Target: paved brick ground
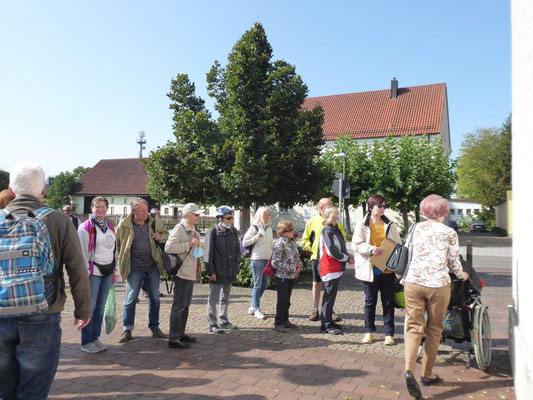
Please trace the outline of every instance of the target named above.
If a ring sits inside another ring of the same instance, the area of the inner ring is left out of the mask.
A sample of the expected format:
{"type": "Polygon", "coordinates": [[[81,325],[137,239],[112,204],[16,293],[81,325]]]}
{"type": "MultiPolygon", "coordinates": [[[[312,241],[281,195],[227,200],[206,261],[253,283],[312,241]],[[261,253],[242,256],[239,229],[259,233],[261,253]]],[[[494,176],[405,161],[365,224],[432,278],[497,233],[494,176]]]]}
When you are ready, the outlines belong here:
{"type": "MultiPolygon", "coordinates": [[[[108,352],[92,355],[79,351],[79,334],[72,325],[71,308],[63,313],[63,342],[59,369],[50,395],[51,399],[255,399],[386,399],[409,399],[403,379],[403,310],[396,310],[397,344],[392,347],[383,347],[382,324],[379,320],[376,343],[369,345],[362,345],[364,295],[361,286],[353,277],[353,270],[344,275],[335,310],[344,318],[345,336],[331,336],[318,333],[319,324],[307,320],[311,293],[309,287],[295,287],[291,309],[291,320],[300,326],[289,335],[272,331],[276,292],[266,291],[262,301],[262,308],[269,318],[261,322],[246,314],[251,296],[251,289],[233,288],[229,316],[240,329],[225,335],[207,334],[205,311],[208,285],[196,285],[187,332],[198,338],[198,343],[188,350],[170,350],[165,340],[153,339],[147,326],[147,301],[143,299],[138,305],[134,340],[123,345],[117,343],[121,330],[120,321],[114,332],[100,339],[109,346],[108,352]]],[[[422,388],[426,399],[515,399],[507,351],[507,306],[511,301],[511,282],[510,259],[503,265],[476,265],[487,284],[482,301],[489,306],[493,332],[493,363],[486,372],[466,367],[466,344],[443,343],[440,348],[436,372],[446,381],[441,386],[422,388]]],[[[167,332],[171,298],[163,297],[161,311],[161,328],[167,332]]],[[[124,285],[118,285],[119,305],[124,298],[124,285]]],[[[119,318],[123,312],[119,306],[119,318]]]]}

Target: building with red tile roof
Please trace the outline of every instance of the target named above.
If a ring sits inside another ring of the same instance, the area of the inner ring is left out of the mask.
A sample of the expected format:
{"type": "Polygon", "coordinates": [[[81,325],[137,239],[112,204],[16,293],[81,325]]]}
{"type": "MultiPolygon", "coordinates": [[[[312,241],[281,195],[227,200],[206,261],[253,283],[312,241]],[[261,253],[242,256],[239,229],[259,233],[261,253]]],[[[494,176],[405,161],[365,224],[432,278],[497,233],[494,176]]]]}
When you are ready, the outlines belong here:
{"type": "Polygon", "coordinates": [[[391,89],[307,98],[302,107],[310,109],[318,104],[323,107],[324,113],[323,133],[326,143],[332,144],[339,135],[346,134],[357,140],[372,141],[376,139],[383,138],[390,134],[394,136],[415,135],[430,135],[430,137],[442,136],[444,148],[450,149],[450,139],[447,94],[446,83],[398,88],[398,82],[395,77],[391,82],[391,89]]]}
{"type": "Polygon", "coordinates": [[[147,190],[148,178],[146,167],[139,158],[128,158],[126,159],[109,159],[101,160],[82,177],[77,188],[72,194],[76,212],[85,214],[90,213],[90,204],[93,198],[99,195],[105,196],[109,202],[109,210],[110,214],[128,214],[130,211],[130,202],[137,197],[141,197],[148,201],[151,207],[156,203],[150,198],[147,190]]]}

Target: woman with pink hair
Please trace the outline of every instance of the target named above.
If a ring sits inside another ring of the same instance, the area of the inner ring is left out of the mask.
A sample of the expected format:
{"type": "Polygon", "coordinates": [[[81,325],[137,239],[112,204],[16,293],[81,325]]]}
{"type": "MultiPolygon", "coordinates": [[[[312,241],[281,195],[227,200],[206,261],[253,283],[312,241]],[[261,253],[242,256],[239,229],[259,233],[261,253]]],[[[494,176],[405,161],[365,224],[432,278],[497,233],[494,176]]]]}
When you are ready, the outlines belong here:
{"type": "Polygon", "coordinates": [[[467,280],[469,276],[463,270],[460,261],[458,235],[453,229],[443,224],[445,216],[449,213],[449,202],[441,196],[431,194],[420,202],[420,212],[427,217],[427,221],[419,223],[415,227],[410,240],[406,245],[411,249],[411,260],[407,270],[401,280],[405,290],[406,333],[405,344],[405,376],[407,388],[410,395],[418,399],[423,398],[419,386],[413,374],[416,364],[417,352],[423,336],[425,336],[421,383],[425,386],[441,383],[442,379],[433,373],[433,369],[443,328],[443,322],[450,298],[451,290],[450,270],[460,279],[467,280]],[[427,321],[424,319],[427,312],[427,321]]]}

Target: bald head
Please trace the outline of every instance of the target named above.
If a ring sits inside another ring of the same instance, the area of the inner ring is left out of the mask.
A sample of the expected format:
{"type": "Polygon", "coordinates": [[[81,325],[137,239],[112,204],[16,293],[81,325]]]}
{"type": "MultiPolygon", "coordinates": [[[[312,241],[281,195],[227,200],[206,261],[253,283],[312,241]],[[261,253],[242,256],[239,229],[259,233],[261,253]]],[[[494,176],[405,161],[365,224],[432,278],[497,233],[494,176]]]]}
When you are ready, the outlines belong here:
{"type": "Polygon", "coordinates": [[[317,205],[319,211],[319,215],[324,216],[325,209],[333,206],[333,203],[331,199],[327,198],[321,198],[317,205]]]}

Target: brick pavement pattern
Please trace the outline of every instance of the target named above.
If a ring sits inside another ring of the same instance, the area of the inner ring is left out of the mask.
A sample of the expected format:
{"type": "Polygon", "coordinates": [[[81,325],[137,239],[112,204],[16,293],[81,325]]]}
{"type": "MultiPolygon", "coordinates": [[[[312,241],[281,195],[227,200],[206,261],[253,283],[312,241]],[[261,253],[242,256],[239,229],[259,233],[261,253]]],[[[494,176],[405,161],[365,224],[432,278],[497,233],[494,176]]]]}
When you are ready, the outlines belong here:
{"type": "MultiPolygon", "coordinates": [[[[63,342],[59,367],[50,395],[50,399],[269,399],[336,399],[351,400],[374,399],[411,399],[406,390],[404,380],[403,310],[396,310],[396,346],[384,347],[380,305],[378,311],[376,341],[371,345],[362,345],[364,294],[362,286],[353,276],[353,270],[346,270],[334,310],[343,317],[344,335],[334,336],[319,333],[319,322],[308,321],[311,298],[310,285],[297,285],[293,293],[290,320],[300,326],[287,334],[272,331],[276,292],[267,290],[262,300],[262,309],[269,319],[259,320],[247,314],[251,298],[251,289],[233,287],[228,317],[239,329],[223,335],[208,334],[205,310],[209,285],[195,285],[187,333],[199,340],[189,350],[169,350],[166,340],[153,339],[147,326],[147,301],[143,298],[137,306],[134,340],[122,345],[117,343],[121,332],[122,304],[125,288],[123,284],[117,285],[118,321],[114,331],[100,338],[109,347],[108,351],[96,355],[80,352],[80,337],[72,323],[72,305],[62,315],[63,342]]],[[[493,354],[491,367],[485,372],[466,366],[468,344],[442,343],[435,370],[444,380],[443,385],[421,388],[426,399],[515,399],[507,349],[507,306],[511,301],[511,273],[509,268],[477,268],[487,284],[481,299],[489,308],[493,334],[493,354]]],[[[161,329],[168,333],[168,320],[172,298],[167,296],[161,299],[161,329]]],[[[416,376],[421,375],[419,365],[416,376]]]]}

